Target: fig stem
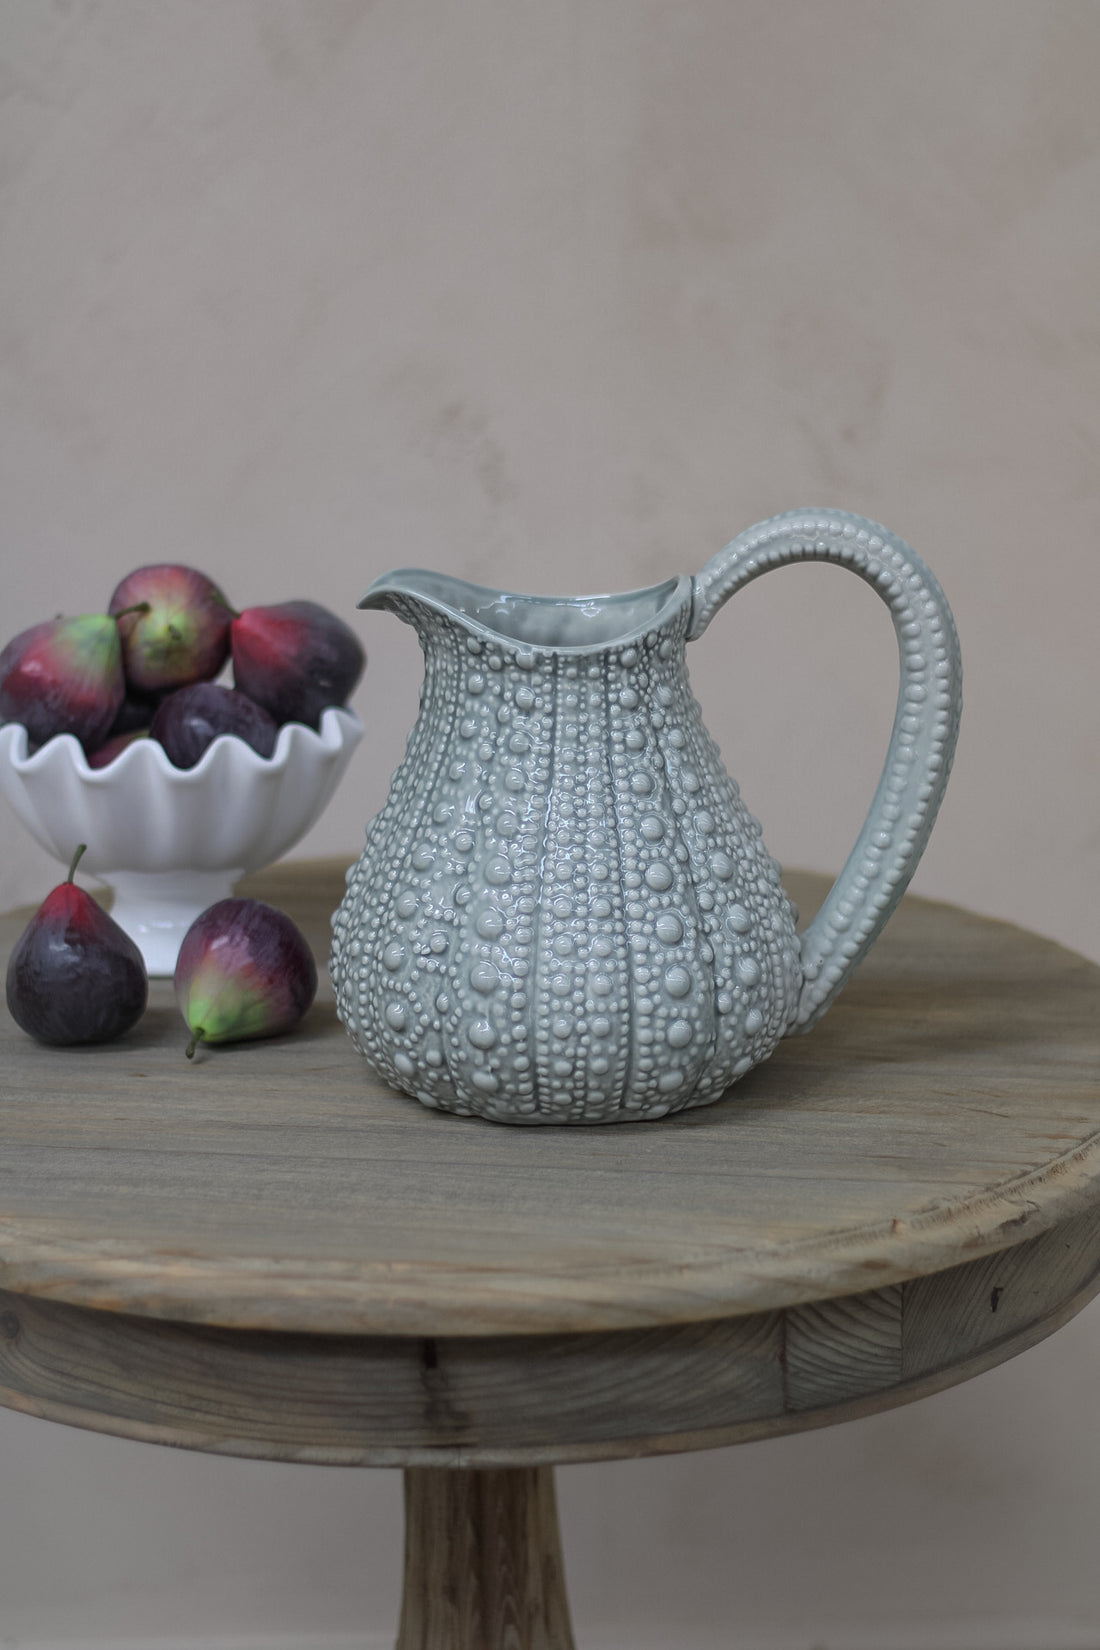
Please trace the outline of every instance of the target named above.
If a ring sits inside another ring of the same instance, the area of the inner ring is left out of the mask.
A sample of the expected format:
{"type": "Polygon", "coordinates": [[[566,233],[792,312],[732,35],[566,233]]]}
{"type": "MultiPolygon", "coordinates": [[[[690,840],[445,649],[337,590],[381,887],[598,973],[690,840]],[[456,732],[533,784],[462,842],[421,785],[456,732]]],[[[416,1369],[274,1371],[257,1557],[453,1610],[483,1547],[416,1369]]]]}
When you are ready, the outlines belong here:
{"type": "Polygon", "coordinates": [[[240,612],[230,603],[220,591],[216,591],[211,595],[211,600],[225,608],[234,620],[241,616],[240,612]]]}
{"type": "Polygon", "coordinates": [[[185,1051],[186,1056],[189,1060],[193,1059],[197,1046],[203,1041],[205,1034],[204,1029],[200,1026],[194,1030],[192,1037],[185,1051]]]}
{"type": "Polygon", "coordinates": [[[87,844],[80,844],[76,849],[70,864],[67,879],[69,883],[73,882],[77,866],[81,858],[87,849],[87,844]]]}
{"type": "Polygon", "coordinates": [[[116,621],[122,617],[135,613],[145,615],[152,611],[151,605],[148,601],[144,601],[127,607],[114,614],[116,621]]]}

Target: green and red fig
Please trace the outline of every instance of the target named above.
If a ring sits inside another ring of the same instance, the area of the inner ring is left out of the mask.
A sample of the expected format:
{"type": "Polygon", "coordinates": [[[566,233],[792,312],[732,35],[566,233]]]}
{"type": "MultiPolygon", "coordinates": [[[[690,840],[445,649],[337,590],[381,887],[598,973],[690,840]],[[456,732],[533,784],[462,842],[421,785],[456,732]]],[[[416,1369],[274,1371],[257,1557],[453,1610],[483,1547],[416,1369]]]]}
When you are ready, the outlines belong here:
{"type": "Polygon", "coordinates": [[[105,738],[124,699],[124,686],[119,637],[115,619],[101,613],[69,618],[59,618],[36,625],[14,637],[0,653],[0,719],[25,725],[31,745],[41,745],[61,733],[70,733],[91,748],[105,738]]]}
{"type": "Polygon", "coordinates": [[[126,679],[133,688],[146,694],[184,686],[216,676],[229,654],[229,627],[235,613],[217,585],[203,573],[180,564],[154,564],[133,570],[116,588],[109,603],[109,612],[117,617],[126,679]]]}
{"type": "Polygon", "coordinates": [[[23,1030],[43,1043],[60,1046],[109,1041],[128,1031],[144,1013],[148,990],[146,967],[137,945],[107,913],[73,881],[76,865],[85,849],[81,844],[74,857],[67,880],[52,890],[28,925],[11,954],[6,979],[7,1008],[23,1030]]]}
{"type": "Polygon", "coordinates": [[[213,1044],[266,1037],[290,1030],[311,1005],[317,989],[317,967],[305,937],[286,914],[260,900],[231,897],[208,908],[191,924],[180,949],[174,976],[176,999],[192,1037],[186,1051],[189,1059],[201,1043],[213,1044]]]}
{"type": "Polygon", "coordinates": [[[231,648],[235,686],[268,711],[278,725],[294,720],[318,730],[324,708],[343,705],[361,677],[366,663],[365,651],[349,625],[318,603],[299,599],[275,605],[247,608],[234,618],[231,628],[231,648]]]}

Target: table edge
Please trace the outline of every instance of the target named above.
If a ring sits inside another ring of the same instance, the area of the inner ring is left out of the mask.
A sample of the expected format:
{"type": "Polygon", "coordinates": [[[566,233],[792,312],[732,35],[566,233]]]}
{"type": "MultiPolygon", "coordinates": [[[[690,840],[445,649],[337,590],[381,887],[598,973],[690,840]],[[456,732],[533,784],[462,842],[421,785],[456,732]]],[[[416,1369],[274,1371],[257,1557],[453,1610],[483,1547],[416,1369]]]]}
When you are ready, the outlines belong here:
{"type": "Polygon", "coordinates": [[[936,1208],[911,1218],[791,1242],[757,1254],[749,1271],[744,1250],[731,1250],[717,1261],[696,1265],[678,1286],[659,1261],[629,1272],[630,1293],[625,1295],[622,1264],[522,1279],[479,1272],[467,1266],[453,1273],[407,1263],[365,1268],[313,1260],[295,1264],[246,1255],[205,1265],[191,1256],[127,1253],[124,1243],[113,1256],[76,1240],[45,1240],[0,1218],[0,1243],[18,1231],[21,1256],[15,1263],[0,1256],[0,1287],[18,1294],[109,1312],[217,1327],[319,1334],[371,1334],[395,1336],[551,1334],[671,1325],[742,1316],[904,1282],[1007,1249],[1038,1235],[1100,1202],[1100,1138],[1100,1131],[1055,1161],[967,1204],[965,1210],[936,1208]],[[1041,1206],[1028,1194],[1041,1186],[1047,1193],[1041,1206]],[[804,1258],[804,1266],[792,1272],[791,1256],[804,1258]]]}

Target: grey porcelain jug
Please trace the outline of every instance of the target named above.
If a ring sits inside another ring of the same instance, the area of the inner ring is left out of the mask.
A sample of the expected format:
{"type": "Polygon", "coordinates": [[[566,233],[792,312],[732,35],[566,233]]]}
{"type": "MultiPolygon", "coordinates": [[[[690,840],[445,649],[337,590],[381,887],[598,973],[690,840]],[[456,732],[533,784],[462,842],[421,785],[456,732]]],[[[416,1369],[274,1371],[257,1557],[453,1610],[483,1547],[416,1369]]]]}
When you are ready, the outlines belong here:
{"type": "Polygon", "coordinates": [[[625,594],[574,598],[528,597],[487,589],[421,570],[399,570],[376,581],[360,606],[388,609],[416,628],[426,657],[420,712],[385,806],[372,822],[333,924],[332,972],[340,1017],[374,1071],[427,1106],[514,1123],[546,1124],[648,1119],[715,1100],[792,1031],[808,1029],[828,1008],[896,905],[924,848],[948,778],[960,714],[961,676],[956,629],[938,581],[907,544],[880,526],[840,511],[818,508],[780,515],[741,534],[697,574],[625,594]],[[685,669],[685,650],[734,591],[775,566],[805,560],[836,562],[865,578],[891,608],[901,656],[900,692],[885,767],[856,846],[816,918],[800,936],[779,872],[702,722],[685,669]]]}

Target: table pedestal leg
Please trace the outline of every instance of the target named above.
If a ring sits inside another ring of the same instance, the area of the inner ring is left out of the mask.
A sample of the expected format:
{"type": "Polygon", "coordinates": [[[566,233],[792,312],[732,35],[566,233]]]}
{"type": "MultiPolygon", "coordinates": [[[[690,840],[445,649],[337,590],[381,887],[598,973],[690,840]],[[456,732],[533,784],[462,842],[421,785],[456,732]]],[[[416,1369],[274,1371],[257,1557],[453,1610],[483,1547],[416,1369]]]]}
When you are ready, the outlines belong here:
{"type": "Polygon", "coordinates": [[[574,1650],[565,1585],[552,1467],[497,1470],[406,1469],[404,1587],[397,1650],[574,1650]]]}

